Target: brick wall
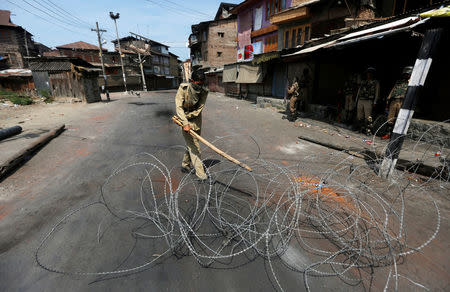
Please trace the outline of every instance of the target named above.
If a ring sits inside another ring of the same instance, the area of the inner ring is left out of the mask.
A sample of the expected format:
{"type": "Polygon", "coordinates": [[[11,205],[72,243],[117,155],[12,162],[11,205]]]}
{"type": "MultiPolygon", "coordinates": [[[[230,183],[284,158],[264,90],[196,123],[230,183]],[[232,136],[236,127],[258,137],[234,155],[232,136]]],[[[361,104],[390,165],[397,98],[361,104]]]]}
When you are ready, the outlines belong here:
{"type": "Polygon", "coordinates": [[[235,18],[230,20],[223,20],[211,23],[209,27],[208,38],[208,52],[207,63],[212,67],[224,67],[222,65],[236,62],[237,46],[236,38],[237,32],[237,22],[235,18]]]}
{"type": "Polygon", "coordinates": [[[66,49],[58,49],[60,52],[60,54],[69,57],[77,57],[82,59],[86,61],[86,62],[95,63],[100,63],[101,61],[99,55],[99,51],[95,51],[91,50],[87,51],[76,50],[66,49]]]}

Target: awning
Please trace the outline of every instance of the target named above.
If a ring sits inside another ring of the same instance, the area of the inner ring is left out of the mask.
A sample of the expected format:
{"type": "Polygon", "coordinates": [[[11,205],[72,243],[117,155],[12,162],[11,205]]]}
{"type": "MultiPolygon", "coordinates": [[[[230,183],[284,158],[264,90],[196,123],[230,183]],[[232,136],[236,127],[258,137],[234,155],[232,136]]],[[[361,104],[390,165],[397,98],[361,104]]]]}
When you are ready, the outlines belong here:
{"type": "Polygon", "coordinates": [[[335,43],[337,42],[335,41],[330,41],[332,42],[327,42],[322,44],[307,48],[291,54],[283,55],[283,57],[287,57],[300,55],[312,52],[318,50],[318,49],[326,47],[335,43]]]}
{"type": "Polygon", "coordinates": [[[247,65],[241,64],[243,65],[239,65],[239,72],[238,77],[236,81],[236,83],[250,84],[257,83],[262,83],[263,79],[263,73],[262,66],[260,65],[252,66],[254,65],[247,65]]]}
{"type": "Polygon", "coordinates": [[[450,17],[450,5],[439,9],[430,11],[420,14],[420,17],[424,18],[431,17],[450,17]]]}
{"type": "Polygon", "coordinates": [[[364,30],[348,34],[336,40],[331,41],[318,45],[301,50],[294,53],[281,56],[284,57],[296,56],[300,55],[313,52],[322,48],[327,48],[343,46],[367,40],[401,32],[412,28],[425,22],[426,20],[421,20],[417,17],[408,17],[403,19],[364,30]]]}
{"type": "Polygon", "coordinates": [[[428,20],[424,19],[410,25],[384,31],[355,38],[346,40],[344,41],[338,41],[342,39],[343,38],[339,39],[335,44],[328,45],[327,48],[334,47],[338,47],[348,45],[355,43],[385,36],[398,33],[409,30],[417,26],[422,24],[428,20]]]}
{"type": "Polygon", "coordinates": [[[231,65],[226,65],[224,66],[223,75],[223,81],[221,81],[225,83],[230,82],[235,82],[237,78],[237,65],[235,64],[231,65]]]}
{"type": "Polygon", "coordinates": [[[372,28],[348,34],[338,39],[338,41],[340,41],[365,35],[375,33],[386,30],[390,30],[395,28],[402,27],[408,24],[414,23],[418,21],[419,21],[419,17],[409,17],[388,23],[382,25],[376,26],[372,28]]]}

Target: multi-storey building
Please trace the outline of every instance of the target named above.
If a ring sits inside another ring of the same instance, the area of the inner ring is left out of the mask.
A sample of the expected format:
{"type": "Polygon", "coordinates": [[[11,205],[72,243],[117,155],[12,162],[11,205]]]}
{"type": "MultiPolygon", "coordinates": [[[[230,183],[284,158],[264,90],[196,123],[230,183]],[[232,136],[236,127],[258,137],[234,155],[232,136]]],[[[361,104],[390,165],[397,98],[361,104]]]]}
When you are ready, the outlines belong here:
{"type": "Polygon", "coordinates": [[[234,62],[236,58],[236,37],[237,25],[236,16],[231,14],[231,10],[237,5],[225,3],[221,3],[214,20],[199,23],[192,26],[192,33],[189,38],[189,45],[191,52],[191,61],[193,67],[201,67],[206,70],[213,68],[219,68],[231,62],[234,62]]]}
{"type": "Polygon", "coordinates": [[[23,28],[11,22],[11,12],[8,10],[0,10],[0,69],[5,69],[9,68],[13,69],[18,68],[26,68],[28,65],[26,57],[38,56],[34,46],[33,35],[23,28]]]}

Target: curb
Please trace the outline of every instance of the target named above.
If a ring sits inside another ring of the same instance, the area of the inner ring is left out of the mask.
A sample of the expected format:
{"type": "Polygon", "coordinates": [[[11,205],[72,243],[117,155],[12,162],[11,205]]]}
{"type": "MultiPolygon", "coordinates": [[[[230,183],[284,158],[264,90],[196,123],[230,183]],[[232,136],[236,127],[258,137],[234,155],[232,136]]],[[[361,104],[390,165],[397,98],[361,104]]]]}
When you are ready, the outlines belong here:
{"type": "Polygon", "coordinates": [[[7,177],[12,171],[20,166],[25,162],[31,158],[29,157],[36,153],[49,142],[53,139],[60,135],[65,129],[65,125],[63,124],[41,137],[36,141],[31,144],[26,148],[15,154],[9,161],[2,165],[0,165],[0,181],[7,177]]]}
{"type": "MultiPolygon", "coordinates": [[[[433,175],[437,173],[442,172],[444,178],[450,176],[448,169],[439,169],[429,165],[424,164],[420,161],[415,162],[403,159],[398,159],[396,166],[396,169],[403,171],[407,171],[412,172],[429,177],[433,177],[433,175]]],[[[299,136],[298,139],[313,143],[318,145],[332,149],[337,151],[341,151],[350,155],[363,159],[373,159],[384,157],[384,155],[380,153],[376,153],[367,149],[357,149],[351,148],[347,149],[341,146],[336,145],[309,138],[307,137],[299,136]]]]}

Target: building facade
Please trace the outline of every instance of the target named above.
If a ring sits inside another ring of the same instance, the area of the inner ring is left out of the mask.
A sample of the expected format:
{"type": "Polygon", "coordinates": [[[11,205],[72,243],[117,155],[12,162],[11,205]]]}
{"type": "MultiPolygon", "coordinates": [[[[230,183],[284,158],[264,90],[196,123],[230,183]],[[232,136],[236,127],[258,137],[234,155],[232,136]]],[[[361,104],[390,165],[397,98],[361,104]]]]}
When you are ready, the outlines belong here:
{"type": "Polygon", "coordinates": [[[192,26],[192,33],[189,38],[189,46],[191,53],[191,63],[192,67],[201,68],[205,70],[220,68],[236,59],[236,41],[237,23],[236,16],[231,14],[231,10],[237,5],[231,4],[221,3],[214,19],[210,21],[200,23],[192,26]]]}
{"type": "Polygon", "coordinates": [[[27,68],[28,66],[27,57],[38,56],[34,46],[33,35],[23,28],[11,22],[11,12],[7,10],[0,10],[0,69],[10,69],[27,68]]]}

